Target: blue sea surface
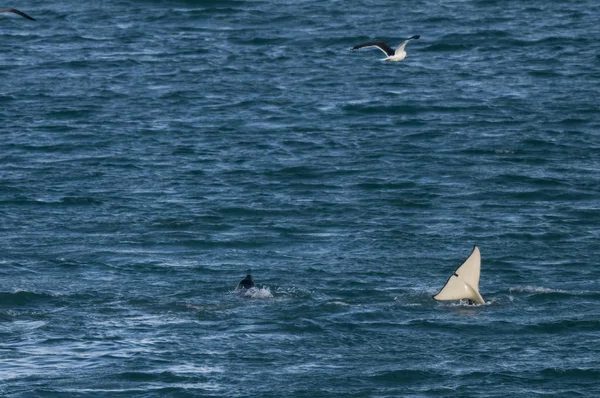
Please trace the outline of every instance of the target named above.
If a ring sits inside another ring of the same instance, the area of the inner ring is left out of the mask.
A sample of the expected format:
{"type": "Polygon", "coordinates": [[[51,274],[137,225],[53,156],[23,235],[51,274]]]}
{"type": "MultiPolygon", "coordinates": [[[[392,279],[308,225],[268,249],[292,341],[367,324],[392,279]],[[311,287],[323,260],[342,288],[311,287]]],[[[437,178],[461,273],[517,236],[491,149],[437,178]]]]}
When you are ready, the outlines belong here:
{"type": "Polygon", "coordinates": [[[420,2],[375,1],[191,0],[153,1],[134,0],[81,2],[32,0],[9,4],[36,18],[35,22],[10,13],[0,13],[0,397],[600,397],[600,159],[600,2],[590,0],[572,1],[427,0],[420,2]],[[480,291],[487,304],[472,306],[465,302],[436,302],[432,298],[476,244],[482,252],[480,291]],[[392,46],[417,33],[422,38],[409,42],[405,62],[380,62],[385,55],[375,48],[348,51],[353,45],[382,39],[392,46]],[[251,272],[259,288],[239,295],[235,285],[251,272]]]}

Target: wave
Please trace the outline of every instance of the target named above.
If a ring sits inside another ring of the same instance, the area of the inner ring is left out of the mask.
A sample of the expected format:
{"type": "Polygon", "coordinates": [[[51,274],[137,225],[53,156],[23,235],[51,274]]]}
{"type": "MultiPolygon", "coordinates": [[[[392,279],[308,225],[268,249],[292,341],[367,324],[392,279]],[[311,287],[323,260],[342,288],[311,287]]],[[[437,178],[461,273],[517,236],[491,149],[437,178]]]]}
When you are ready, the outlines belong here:
{"type": "Polygon", "coordinates": [[[398,370],[394,370],[379,372],[369,377],[378,382],[397,384],[398,383],[414,383],[423,382],[430,383],[435,380],[441,381],[444,377],[442,374],[432,371],[427,370],[405,369],[398,370]]]}
{"type": "Polygon", "coordinates": [[[570,290],[551,288],[544,287],[538,286],[532,286],[528,285],[526,286],[518,286],[509,288],[509,293],[520,293],[543,294],[558,294],[562,295],[585,296],[600,296],[600,291],[586,290],[570,290]]]}
{"type": "Polygon", "coordinates": [[[176,373],[169,371],[146,372],[138,371],[130,371],[116,374],[112,376],[113,379],[139,383],[144,382],[178,383],[184,382],[190,379],[190,378],[197,379],[202,377],[202,375],[194,374],[193,376],[176,374],[176,373]]]}
{"type": "Polygon", "coordinates": [[[551,368],[547,368],[541,371],[541,372],[544,377],[552,378],[559,377],[569,377],[578,380],[584,381],[588,380],[590,381],[597,382],[600,378],[600,369],[589,369],[577,368],[567,369],[551,368]]]}
{"type": "Polygon", "coordinates": [[[48,206],[59,205],[80,205],[101,204],[102,200],[87,196],[65,196],[59,199],[39,198],[17,196],[9,199],[1,200],[0,203],[6,205],[34,205],[43,206],[50,205],[48,206]]]}
{"type": "Polygon", "coordinates": [[[595,319],[591,320],[581,319],[566,319],[568,320],[563,320],[544,322],[539,322],[532,324],[522,325],[520,331],[529,334],[550,334],[559,335],[579,333],[594,333],[598,331],[600,327],[600,322],[595,319]]]}
{"type": "Polygon", "coordinates": [[[381,103],[368,105],[348,103],[341,107],[346,112],[350,114],[363,115],[378,115],[382,114],[386,115],[393,114],[398,115],[445,114],[457,114],[461,112],[486,112],[491,110],[491,107],[480,103],[472,103],[459,105],[455,104],[441,105],[425,105],[421,106],[408,104],[392,105],[381,103]]]}
{"type": "Polygon", "coordinates": [[[31,292],[32,291],[17,291],[12,293],[0,292],[0,303],[4,306],[21,306],[30,304],[35,303],[43,302],[47,302],[55,298],[53,296],[48,294],[31,292]]]}

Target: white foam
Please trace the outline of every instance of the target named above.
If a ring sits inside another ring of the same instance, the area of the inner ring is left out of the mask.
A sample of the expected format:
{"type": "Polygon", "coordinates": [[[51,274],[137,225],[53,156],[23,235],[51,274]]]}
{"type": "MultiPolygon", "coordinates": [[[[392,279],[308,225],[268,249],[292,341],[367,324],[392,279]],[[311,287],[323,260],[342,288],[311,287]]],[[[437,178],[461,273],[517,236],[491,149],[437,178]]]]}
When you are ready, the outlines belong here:
{"type": "Polygon", "coordinates": [[[541,287],[531,286],[516,286],[518,287],[513,287],[509,288],[509,292],[514,293],[512,292],[527,293],[563,293],[561,294],[567,293],[571,293],[569,292],[564,290],[541,287]]]}
{"type": "Polygon", "coordinates": [[[331,305],[344,306],[348,306],[351,305],[347,303],[342,301],[337,301],[331,301],[326,304],[331,305]]]}
{"type": "Polygon", "coordinates": [[[273,298],[273,295],[268,287],[256,288],[258,287],[253,287],[249,289],[239,289],[235,291],[242,296],[255,299],[264,299],[273,298]]]}
{"type": "Polygon", "coordinates": [[[543,287],[533,286],[527,285],[529,286],[520,286],[508,288],[510,293],[538,293],[551,294],[553,293],[558,294],[581,295],[589,295],[600,294],[600,291],[575,290],[571,291],[562,289],[556,289],[543,287]]]}
{"type": "Polygon", "coordinates": [[[175,374],[202,374],[219,373],[223,373],[225,372],[224,368],[217,366],[203,366],[192,364],[183,364],[179,365],[176,365],[166,368],[170,371],[175,374]]]}
{"type": "Polygon", "coordinates": [[[441,305],[444,305],[452,307],[465,307],[469,308],[478,307],[489,305],[491,305],[493,301],[489,300],[484,303],[472,303],[467,299],[462,299],[458,300],[444,303],[441,305]]]}

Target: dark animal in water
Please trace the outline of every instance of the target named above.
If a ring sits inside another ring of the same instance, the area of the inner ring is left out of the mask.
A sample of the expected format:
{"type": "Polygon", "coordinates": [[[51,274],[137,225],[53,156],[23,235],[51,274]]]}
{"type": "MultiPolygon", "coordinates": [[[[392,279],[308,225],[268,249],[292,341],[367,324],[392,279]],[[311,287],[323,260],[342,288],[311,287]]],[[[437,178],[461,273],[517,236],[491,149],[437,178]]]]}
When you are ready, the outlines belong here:
{"type": "Polygon", "coordinates": [[[254,287],[255,285],[251,275],[249,273],[244,279],[240,281],[237,287],[237,289],[249,289],[254,287]]]}

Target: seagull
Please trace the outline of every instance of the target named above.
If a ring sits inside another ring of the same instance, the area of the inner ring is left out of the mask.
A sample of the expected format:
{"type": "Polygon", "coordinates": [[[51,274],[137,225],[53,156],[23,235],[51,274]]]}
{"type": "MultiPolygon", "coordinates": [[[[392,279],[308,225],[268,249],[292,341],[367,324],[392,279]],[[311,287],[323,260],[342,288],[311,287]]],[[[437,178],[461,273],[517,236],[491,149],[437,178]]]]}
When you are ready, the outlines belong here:
{"type": "Polygon", "coordinates": [[[0,13],[8,12],[16,14],[21,16],[27,19],[35,21],[35,19],[24,13],[16,9],[10,8],[6,8],[8,9],[0,9],[0,13]]]}
{"type": "Polygon", "coordinates": [[[404,49],[408,42],[411,40],[420,38],[420,35],[415,35],[410,37],[404,41],[397,47],[395,51],[386,44],[385,42],[381,41],[370,42],[362,44],[357,45],[351,48],[351,50],[357,50],[361,48],[370,47],[377,47],[387,55],[387,57],[381,60],[396,62],[404,60],[408,56],[404,49]]]}

